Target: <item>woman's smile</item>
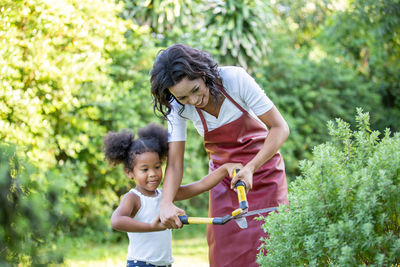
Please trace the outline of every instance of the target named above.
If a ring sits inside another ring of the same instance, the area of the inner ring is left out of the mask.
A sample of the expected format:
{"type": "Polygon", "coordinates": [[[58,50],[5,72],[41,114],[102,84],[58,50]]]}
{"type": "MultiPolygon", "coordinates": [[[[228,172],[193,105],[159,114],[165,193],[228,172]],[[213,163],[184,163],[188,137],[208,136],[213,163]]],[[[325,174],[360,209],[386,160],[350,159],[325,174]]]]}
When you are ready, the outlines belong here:
{"type": "Polygon", "coordinates": [[[200,103],[196,105],[196,107],[201,108],[204,106],[204,97],[201,97],[201,99],[200,103]]]}

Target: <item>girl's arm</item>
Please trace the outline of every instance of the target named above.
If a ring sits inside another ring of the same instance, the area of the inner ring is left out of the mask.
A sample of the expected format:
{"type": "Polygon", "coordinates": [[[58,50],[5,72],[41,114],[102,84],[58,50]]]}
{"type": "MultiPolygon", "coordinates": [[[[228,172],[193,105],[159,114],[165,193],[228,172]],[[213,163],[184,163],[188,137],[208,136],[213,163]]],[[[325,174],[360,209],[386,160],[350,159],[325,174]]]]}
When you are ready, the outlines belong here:
{"type": "Polygon", "coordinates": [[[181,185],[178,190],[174,200],[176,201],[191,198],[204,192],[209,190],[218,184],[222,179],[228,175],[231,176],[234,169],[239,169],[243,168],[242,164],[238,163],[226,163],[208,175],[204,177],[199,181],[185,185],[181,185]]]}
{"type": "Polygon", "coordinates": [[[146,223],[142,222],[132,219],[136,214],[140,207],[140,198],[135,194],[130,192],[124,195],[119,205],[112,215],[111,220],[111,225],[113,229],[124,232],[148,232],[165,230],[167,228],[160,223],[159,217],[155,219],[152,223],[146,223]]]}
{"type": "Polygon", "coordinates": [[[246,184],[246,190],[248,191],[252,188],[253,180],[253,173],[266,162],[275,155],[285,141],[289,135],[289,128],[286,122],[276,107],[274,105],[270,110],[263,114],[257,117],[269,128],[269,133],[266,138],[262,148],[260,150],[250,162],[249,161],[232,180],[231,185],[232,189],[237,181],[238,180],[243,180],[246,184]]]}

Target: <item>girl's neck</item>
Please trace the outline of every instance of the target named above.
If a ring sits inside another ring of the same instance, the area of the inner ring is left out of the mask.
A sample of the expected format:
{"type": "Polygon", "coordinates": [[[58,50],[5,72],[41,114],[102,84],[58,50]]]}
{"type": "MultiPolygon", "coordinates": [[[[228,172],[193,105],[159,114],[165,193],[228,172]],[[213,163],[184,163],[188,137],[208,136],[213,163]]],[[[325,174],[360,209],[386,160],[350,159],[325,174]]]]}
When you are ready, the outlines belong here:
{"type": "Polygon", "coordinates": [[[154,197],[158,196],[159,193],[157,189],[154,191],[149,191],[141,189],[141,188],[136,187],[134,188],[142,194],[142,195],[150,197],[154,197]]]}

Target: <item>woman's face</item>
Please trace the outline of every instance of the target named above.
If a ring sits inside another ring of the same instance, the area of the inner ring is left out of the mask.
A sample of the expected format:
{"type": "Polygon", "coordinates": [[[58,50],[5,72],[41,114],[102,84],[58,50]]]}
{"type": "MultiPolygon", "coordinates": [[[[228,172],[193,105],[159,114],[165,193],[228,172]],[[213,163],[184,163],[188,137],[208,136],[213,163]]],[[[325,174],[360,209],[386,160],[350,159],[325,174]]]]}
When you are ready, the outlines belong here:
{"type": "Polygon", "coordinates": [[[193,80],[191,80],[185,77],[180,82],[173,86],[169,88],[172,95],[181,103],[185,105],[190,105],[194,106],[198,108],[204,108],[208,104],[210,96],[209,89],[205,84],[204,80],[202,78],[198,78],[193,80]]]}

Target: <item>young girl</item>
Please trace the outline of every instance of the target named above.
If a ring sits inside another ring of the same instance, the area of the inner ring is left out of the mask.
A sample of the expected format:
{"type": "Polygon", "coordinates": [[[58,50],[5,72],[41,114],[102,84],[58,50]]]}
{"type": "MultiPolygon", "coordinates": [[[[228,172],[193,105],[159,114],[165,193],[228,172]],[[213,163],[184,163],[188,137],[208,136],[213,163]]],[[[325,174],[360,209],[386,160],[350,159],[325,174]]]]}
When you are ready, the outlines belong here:
{"type": "MultiPolygon", "coordinates": [[[[127,267],[140,266],[170,266],[173,261],[171,249],[171,230],[167,229],[160,221],[159,217],[161,197],[161,191],[158,187],[162,179],[162,165],[168,153],[168,135],[167,130],[156,124],[150,124],[138,131],[138,138],[134,139],[134,134],[126,130],[119,132],[110,132],[104,139],[104,152],[107,159],[111,164],[116,165],[122,163],[127,177],[135,181],[136,187],[123,196],[118,207],[113,213],[111,219],[111,226],[116,230],[128,232],[129,242],[127,260],[127,267]]],[[[212,188],[226,176],[231,174],[235,168],[242,168],[241,164],[227,163],[197,182],[182,186],[178,189],[175,200],[181,200],[193,197],[212,188]]]]}

